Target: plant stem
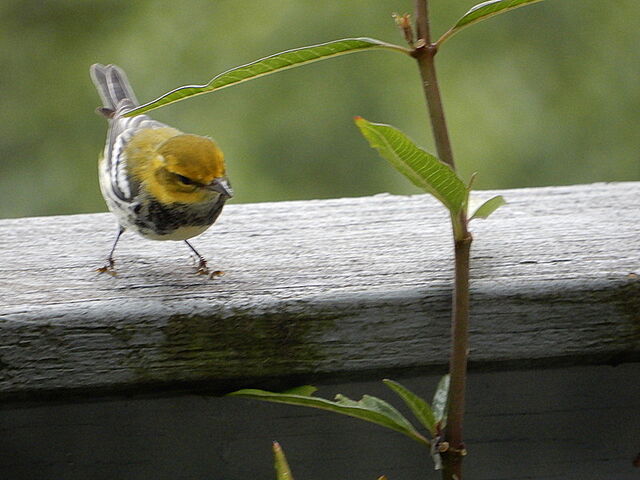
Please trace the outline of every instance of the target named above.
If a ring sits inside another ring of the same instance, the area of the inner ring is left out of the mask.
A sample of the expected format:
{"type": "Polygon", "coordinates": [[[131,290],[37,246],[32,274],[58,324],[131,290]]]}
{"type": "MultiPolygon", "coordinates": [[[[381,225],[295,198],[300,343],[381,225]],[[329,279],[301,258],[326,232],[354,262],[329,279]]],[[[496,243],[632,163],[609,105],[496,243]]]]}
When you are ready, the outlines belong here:
{"type": "Polygon", "coordinates": [[[424,40],[425,44],[431,43],[430,29],[429,18],[429,7],[428,0],[417,0],[415,6],[416,26],[417,34],[417,38],[424,40]]]}
{"type": "Polygon", "coordinates": [[[438,158],[455,170],[455,165],[439,88],[437,78],[434,59],[438,47],[431,43],[428,16],[428,0],[416,0],[416,29],[419,34],[413,54],[418,63],[430,117],[438,158]]]}
{"type": "MultiPolygon", "coordinates": [[[[447,424],[444,437],[442,458],[443,462],[442,479],[447,480],[462,480],[462,461],[466,453],[463,440],[463,421],[465,406],[466,375],[468,351],[469,291],[470,251],[472,239],[467,227],[466,207],[458,215],[451,217],[454,237],[455,265],[455,286],[453,294],[452,325],[452,347],[450,359],[450,382],[447,424]]],[[[438,84],[434,60],[438,45],[431,43],[428,10],[428,0],[415,0],[417,40],[412,55],[417,60],[422,80],[437,151],[439,159],[455,170],[455,164],[438,84]]]]}
{"type": "Polygon", "coordinates": [[[445,433],[445,440],[449,445],[449,450],[443,453],[443,479],[462,480],[462,460],[466,453],[463,440],[463,422],[465,406],[466,372],[467,368],[468,346],[469,296],[470,248],[472,241],[471,235],[467,232],[466,237],[461,239],[456,239],[454,244],[455,258],[455,286],[453,294],[452,331],[452,348],[450,360],[450,384],[447,427],[445,433]]]}

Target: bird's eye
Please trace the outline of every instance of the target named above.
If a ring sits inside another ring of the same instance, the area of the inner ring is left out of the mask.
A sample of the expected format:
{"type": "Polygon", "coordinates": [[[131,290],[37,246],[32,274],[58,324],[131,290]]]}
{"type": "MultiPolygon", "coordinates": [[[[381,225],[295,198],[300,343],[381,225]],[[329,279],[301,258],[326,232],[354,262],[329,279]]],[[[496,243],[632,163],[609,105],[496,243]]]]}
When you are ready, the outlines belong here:
{"type": "Polygon", "coordinates": [[[189,178],[179,174],[176,174],[177,179],[183,184],[186,185],[194,185],[196,182],[189,178]]]}

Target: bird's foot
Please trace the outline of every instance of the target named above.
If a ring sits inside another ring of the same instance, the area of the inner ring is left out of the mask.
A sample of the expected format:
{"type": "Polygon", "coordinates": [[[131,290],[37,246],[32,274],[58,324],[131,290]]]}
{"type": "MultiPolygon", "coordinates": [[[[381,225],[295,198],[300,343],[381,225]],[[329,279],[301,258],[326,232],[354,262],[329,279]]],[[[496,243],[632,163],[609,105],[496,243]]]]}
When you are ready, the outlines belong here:
{"type": "Polygon", "coordinates": [[[209,276],[210,280],[211,279],[225,275],[225,272],[221,270],[216,270],[212,272],[211,272],[209,276]]]}
{"type": "Polygon", "coordinates": [[[114,267],[115,263],[113,259],[108,257],[107,262],[104,266],[100,267],[95,270],[99,273],[107,273],[111,275],[112,276],[116,276],[117,274],[114,267]]]}
{"type": "Polygon", "coordinates": [[[202,257],[198,257],[198,263],[196,271],[197,274],[202,275],[207,275],[210,273],[207,264],[206,260],[202,257]]]}
{"type": "Polygon", "coordinates": [[[206,261],[202,256],[197,259],[197,264],[196,273],[199,275],[208,275],[210,279],[221,276],[225,274],[225,272],[221,270],[210,271],[206,261]]]}

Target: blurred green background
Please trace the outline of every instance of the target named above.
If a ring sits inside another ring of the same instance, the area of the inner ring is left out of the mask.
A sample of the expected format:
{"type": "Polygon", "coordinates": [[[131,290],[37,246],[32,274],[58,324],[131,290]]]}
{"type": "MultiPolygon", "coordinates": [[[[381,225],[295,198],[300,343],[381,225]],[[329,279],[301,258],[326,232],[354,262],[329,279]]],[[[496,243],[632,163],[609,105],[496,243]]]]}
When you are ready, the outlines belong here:
{"type": "MultiPolygon", "coordinates": [[[[132,1],[98,0],[3,0],[0,4],[0,87],[0,218],[106,211],[98,186],[95,166],[106,134],[106,122],[93,112],[100,102],[87,73],[92,62],[117,63],[127,71],[140,101],[147,101],[183,84],[203,83],[224,70],[282,50],[352,36],[368,36],[404,45],[390,14],[412,12],[411,0],[371,1],[230,0],[132,1]]],[[[640,179],[640,3],[636,0],[549,0],[474,25],[446,43],[438,57],[439,74],[456,158],[464,178],[478,170],[476,189],[501,188],[640,179]]],[[[344,56],[260,79],[160,109],[151,115],[182,130],[214,137],[225,151],[236,203],[368,195],[381,192],[412,193],[417,191],[369,148],[353,124],[354,115],[394,125],[434,152],[417,71],[412,60],[395,52],[375,51],[344,56]]],[[[437,36],[474,4],[474,0],[432,0],[432,29],[437,36]]]]}

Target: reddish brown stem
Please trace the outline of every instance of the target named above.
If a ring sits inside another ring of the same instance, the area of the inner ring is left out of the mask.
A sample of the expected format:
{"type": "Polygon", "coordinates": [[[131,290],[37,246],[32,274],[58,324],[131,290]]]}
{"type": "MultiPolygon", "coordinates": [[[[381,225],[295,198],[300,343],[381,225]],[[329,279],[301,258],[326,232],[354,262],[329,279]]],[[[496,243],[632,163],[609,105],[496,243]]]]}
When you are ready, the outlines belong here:
{"type": "Polygon", "coordinates": [[[437,52],[437,45],[431,44],[428,17],[428,2],[424,0],[416,0],[416,29],[419,34],[413,54],[418,63],[425,95],[435,142],[438,158],[455,170],[455,164],[438,83],[434,59],[437,52]]]}
{"type": "MultiPolygon", "coordinates": [[[[444,480],[462,480],[462,461],[466,452],[463,440],[463,422],[465,406],[466,375],[468,350],[469,296],[469,272],[470,250],[472,238],[467,228],[466,208],[452,216],[455,254],[455,286],[453,294],[452,327],[452,347],[450,359],[450,383],[447,426],[445,430],[444,445],[448,446],[442,453],[444,480]]],[[[412,54],[418,62],[435,142],[439,159],[455,170],[455,164],[438,84],[434,59],[437,52],[437,46],[431,43],[428,13],[428,0],[416,0],[416,29],[418,37],[412,54]]]]}
{"type": "Polygon", "coordinates": [[[472,241],[471,235],[467,233],[466,237],[455,241],[455,286],[453,294],[452,333],[452,348],[450,360],[450,384],[447,427],[445,433],[445,440],[449,445],[449,450],[443,453],[443,480],[462,480],[462,461],[466,452],[463,440],[463,421],[465,409],[465,397],[468,348],[469,295],[470,249],[472,241]]]}

